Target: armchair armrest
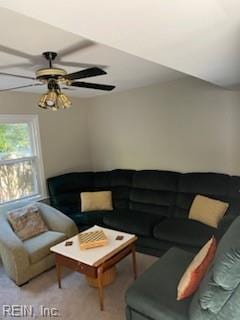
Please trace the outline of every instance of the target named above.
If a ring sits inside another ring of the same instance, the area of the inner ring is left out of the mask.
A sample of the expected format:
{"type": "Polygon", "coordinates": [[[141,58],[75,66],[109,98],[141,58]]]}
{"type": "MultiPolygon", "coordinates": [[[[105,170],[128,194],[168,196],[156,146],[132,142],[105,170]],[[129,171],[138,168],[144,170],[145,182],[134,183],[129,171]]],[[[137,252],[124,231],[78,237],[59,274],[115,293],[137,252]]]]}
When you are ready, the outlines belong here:
{"type": "Polygon", "coordinates": [[[5,214],[0,214],[0,253],[3,263],[4,267],[10,278],[12,278],[18,285],[22,284],[28,280],[28,270],[30,263],[27,251],[25,249],[22,242],[13,231],[11,227],[8,222],[5,214]]]}
{"type": "Polygon", "coordinates": [[[58,210],[46,204],[37,202],[36,204],[40,210],[42,215],[48,226],[51,230],[64,233],[66,234],[68,238],[73,236],[79,232],[77,227],[73,220],[68,217],[64,214],[58,210]]]}

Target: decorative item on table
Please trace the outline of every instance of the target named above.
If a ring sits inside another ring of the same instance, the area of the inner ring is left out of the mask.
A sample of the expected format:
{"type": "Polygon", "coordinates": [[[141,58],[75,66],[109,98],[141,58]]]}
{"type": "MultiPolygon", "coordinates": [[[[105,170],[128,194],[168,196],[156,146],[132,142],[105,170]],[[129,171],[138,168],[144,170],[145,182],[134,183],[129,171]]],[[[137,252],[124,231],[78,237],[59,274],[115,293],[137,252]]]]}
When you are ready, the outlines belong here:
{"type": "Polygon", "coordinates": [[[80,249],[88,249],[106,245],[108,241],[108,240],[103,230],[95,230],[97,231],[86,232],[80,233],[79,236],[80,249]]]}
{"type": "Polygon", "coordinates": [[[73,245],[73,241],[66,241],[65,244],[65,246],[72,246],[73,245]]]}
{"type": "Polygon", "coordinates": [[[118,235],[117,237],[116,235],[116,240],[119,240],[120,241],[124,239],[124,236],[120,235],[118,235]]]}

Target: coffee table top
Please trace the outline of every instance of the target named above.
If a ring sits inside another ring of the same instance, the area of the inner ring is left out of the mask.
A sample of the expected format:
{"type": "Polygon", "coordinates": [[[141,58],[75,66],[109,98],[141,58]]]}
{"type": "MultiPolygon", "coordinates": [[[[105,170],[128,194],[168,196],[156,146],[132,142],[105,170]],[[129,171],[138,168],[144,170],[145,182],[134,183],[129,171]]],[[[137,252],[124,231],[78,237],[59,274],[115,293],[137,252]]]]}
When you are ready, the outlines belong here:
{"type": "Polygon", "coordinates": [[[66,241],[73,241],[73,244],[70,246],[65,246],[66,240],[50,248],[50,251],[67,257],[78,261],[88,265],[97,267],[98,266],[125,248],[132,243],[133,243],[138,239],[135,235],[109,229],[98,226],[93,227],[88,229],[83,232],[87,232],[99,230],[103,230],[108,239],[108,244],[104,246],[89,249],[81,250],[80,248],[78,235],[74,236],[66,241]],[[116,236],[123,236],[123,240],[116,240],[116,236]]]}

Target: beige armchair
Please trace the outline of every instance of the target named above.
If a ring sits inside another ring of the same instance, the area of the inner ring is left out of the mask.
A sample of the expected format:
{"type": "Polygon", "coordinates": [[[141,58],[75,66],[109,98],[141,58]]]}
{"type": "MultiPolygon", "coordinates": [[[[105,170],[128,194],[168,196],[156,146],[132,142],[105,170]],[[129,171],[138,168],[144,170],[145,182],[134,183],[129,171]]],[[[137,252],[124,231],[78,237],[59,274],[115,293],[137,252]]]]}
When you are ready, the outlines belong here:
{"type": "Polygon", "coordinates": [[[11,279],[14,280],[17,285],[22,285],[37,275],[54,266],[55,263],[53,254],[50,251],[50,247],[78,233],[77,227],[71,219],[59,211],[52,207],[43,203],[36,203],[46,224],[47,224],[49,231],[43,233],[39,235],[24,241],[21,241],[12,229],[7,219],[7,212],[10,210],[21,207],[30,203],[24,201],[21,205],[17,204],[5,205],[0,210],[0,253],[5,270],[11,279]]]}

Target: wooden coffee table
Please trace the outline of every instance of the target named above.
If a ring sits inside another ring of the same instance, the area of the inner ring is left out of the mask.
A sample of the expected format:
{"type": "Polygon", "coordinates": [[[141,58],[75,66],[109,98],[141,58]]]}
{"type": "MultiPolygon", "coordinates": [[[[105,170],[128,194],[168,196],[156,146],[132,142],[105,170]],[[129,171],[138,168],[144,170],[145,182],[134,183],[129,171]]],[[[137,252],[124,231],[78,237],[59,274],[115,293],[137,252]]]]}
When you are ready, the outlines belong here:
{"type": "Polygon", "coordinates": [[[134,235],[122,232],[104,228],[97,226],[95,226],[83,232],[95,231],[100,229],[104,231],[108,239],[108,244],[104,246],[100,247],[83,250],[80,249],[78,235],[74,236],[66,241],[72,241],[72,246],[65,246],[66,240],[54,246],[50,250],[55,254],[58,285],[61,289],[61,265],[75,271],[85,274],[89,281],[88,282],[97,284],[100,304],[100,309],[104,310],[104,299],[103,290],[105,278],[113,277],[114,268],[116,264],[128,255],[132,254],[133,267],[134,279],[136,279],[137,275],[135,244],[137,237],[134,235]],[[123,240],[116,240],[117,236],[123,236],[123,240]]]}

